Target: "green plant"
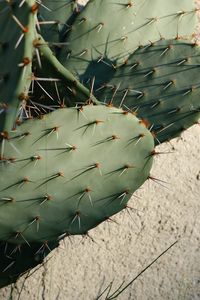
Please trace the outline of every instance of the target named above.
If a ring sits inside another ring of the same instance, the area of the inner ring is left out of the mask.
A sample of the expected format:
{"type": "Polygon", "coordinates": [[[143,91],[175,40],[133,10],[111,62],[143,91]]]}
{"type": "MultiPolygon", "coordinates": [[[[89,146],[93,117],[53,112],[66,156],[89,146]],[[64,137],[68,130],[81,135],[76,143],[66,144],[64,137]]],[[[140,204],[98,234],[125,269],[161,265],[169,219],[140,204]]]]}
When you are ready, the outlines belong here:
{"type": "Polygon", "coordinates": [[[154,1],[153,9],[149,7],[149,2],[131,1],[91,0],[83,11],[79,12],[76,1],[67,1],[63,6],[48,0],[36,3],[32,0],[17,1],[0,1],[0,27],[6,26],[4,31],[0,31],[0,63],[3,67],[0,76],[0,101],[1,113],[0,128],[1,134],[0,151],[0,241],[9,243],[9,247],[29,247],[27,264],[18,269],[22,256],[12,257],[17,263],[17,270],[2,275],[3,285],[8,283],[11,277],[13,282],[23,272],[35,264],[35,243],[53,243],[57,246],[59,240],[69,235],[83,234],[126,207],[127,202],[135,191],[146,179],[151,178],[150,171],[153,157],[159,153],[154,148],[154,139],[156,144],[170,140],[198,121],[200,114],[200,103],[198,95],[199,47],[196,43],[191,41],[196,23],[196,9],[193,1],[154,1]],[[115,18],[110,18],[111,12],[115,18]]]}
{"type": "Polygon", "coordinates": [[[95,93],[98,99],[129,111],[136,112],[137,116],[146,120],[149,128],[155,134],[156,144],[170,140],[179,135],[190,126],[198,122],[200,114],[199,91],[200,86],[198,76],[200,67],[200,47],[195,43],[178,39],[173,40],[163,40],[150,44],[145,47],[141,47],[130,56],[125,64],[113,71],[107,65],[106,73],[112,72],[111,79],[106,82],[96,82],[97,87],[95,93]]]}
{"type": "Polygon", "coordinates": [[[198,97],[199,84],[198,80],[200,49],[196,43],[191,41],[197,21],[195,5],[194,1],[167,1],[162,0],[150,1],[120,1],[105,0],[101,1],[89,1],[85,8],[76,19],[69,35],[66,39],[67,45],[62,47],[58,57],[62,64],[76,75],[87,87],[93,81],[93,92],[101,103],[108,103],[126,110],[135,112],[139,118],[146,119],[149,127],[155,134],[157,144],[171,139],[179,135],[186,129],[198,121],[200,114],[199,95],[198,97]]]}
{"type": "MultiPolygon", "coordinates": [[[[65,40],[66,44],[61,49],[58,58],[64,66],[80,77],[84,76],[85,72],[93,69],[92,63],[96,61],[109,64],[112,67],[117,67],[124,63],[133,52],[140,46],[145,46],[155,42],[161,38],[166,39],[176,38],[178,36],[191,36],[197,23],[195,2],[186,0],[178,1],[169,0],[168,3],[164,0],[144,1],[137,0],[133,1],[123,0],[116,1],[110,0],[102,0],[98,1],[94,0],[88,2],[86,6],[73,23],[70,33],[65,40]]],[[[97,75],[105,78],[106,74],[102,72],[97,75]]]]}
{"type": "Polygon", "coordinates": [[[54,240],[61,235],[82,234],[126,207],[128,200],[136,189],[148,178],[155,150],[152,136],[145,127],[134,115],[125,113],[119,109],[102,106],[89,105],[82,108],[59,109],[40,120],[31,120],[21,125],[19,130],[8,133],[4,140],[4,158],[1,162],[0,200],[1,204],[0,217],[1,222],[0,239],[17,244],[44,241],[54,240]],[[8,218],[12,215],[18,218],[8,218]]]}
{"type": "Polygon", "coordinates": [[[23,115],[23,110],[27,97],[26,98],[32,79],[32,62],[34,45],[34,41],[37,35],[36,28],[36,22],[37,6],[33,0],[29,0],[24,3],[22,7],[19,5],[19,1],[1,1],[0,6],[0,28],[2,28],[0,32],[0,63],[1,67],[0,74],[0,107],[1,109],[0,132],[8,128],[12,128],[18,115],[23,115]]]}

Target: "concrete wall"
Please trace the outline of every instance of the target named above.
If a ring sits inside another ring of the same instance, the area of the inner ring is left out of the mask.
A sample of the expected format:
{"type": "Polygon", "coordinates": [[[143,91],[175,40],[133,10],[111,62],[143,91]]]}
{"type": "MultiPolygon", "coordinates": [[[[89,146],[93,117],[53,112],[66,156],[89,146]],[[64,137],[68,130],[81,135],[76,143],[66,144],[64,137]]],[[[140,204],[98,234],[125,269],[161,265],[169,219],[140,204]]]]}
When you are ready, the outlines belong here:
{"type": "MultiPolygon", "coordinates": [[[[151,181],[147,183],[135,194],[141,198],[133,197],[129,205],[134,209],[125,211],[115,217],[117,224],[112,222],[102,224],[90,232],[91,236],[94,240],[75,237],[70,240],[66,239],[59,248],[50,256],[50,260],[29,278],[24,282],[22,278],[12,292],[13,300],[17,300],[22,286],[24,284],[20,298],[22,300],[94,300],[102,289],[114,280],[113,289],[116,289],[123,280],[127,283],[158,255],[177,239],[178,243],[126,290],[119,298],[123,300],[156,300],[165,299],[176,300],[180,299],[191,300],[200,300],[200,158],[200,127],[197,125],[183,134],[182,138],[173,140],[171,144],[165,144],[159,147],[160,151],[173,153],[162,155],[156,158],[152,173],[156,177],[167,182],[164,187],[151,181]]],[[[0,290],[0,299],[9,299],[10,287],[0,290]]]]}

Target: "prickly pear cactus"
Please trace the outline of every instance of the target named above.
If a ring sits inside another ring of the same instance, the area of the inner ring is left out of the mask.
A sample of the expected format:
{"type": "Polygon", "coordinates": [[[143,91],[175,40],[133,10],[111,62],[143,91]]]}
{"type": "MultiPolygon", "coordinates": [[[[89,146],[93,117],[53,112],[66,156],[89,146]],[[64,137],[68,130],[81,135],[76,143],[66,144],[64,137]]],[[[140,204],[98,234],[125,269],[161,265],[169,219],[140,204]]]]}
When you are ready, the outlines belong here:
{"type": "Polygon", "coordinates": [[[17,117],[24,114],[23,107],[28,96],[28,91],[31,83],[32,71],[33,44],[37,34],[36,35],[35,27],[37,11],[37,4],[32,0],[28,0],[24,1],[1,1],[0,6],[0,67],[1,65],[0,74],[0,131],[5,130],[9,130],[14,127],[17,117]],[[18,110],[21,105],[20,111],[18,110]]]}
{"type": "Polygon", "coordinates": [[[106,1],[89,1],[83,12],[77,18],[73,25],[73,29],[66,40],[67,46],[62,48],[58,59],[77,76],[84,85],[88,86],[101,103],[111,103],[128,111],[134,111],[141,118],[146,119],[150,129],[155,132],[155,140],[157,144],[167,141],[180,135],[183,131],[197,122],[200,115],[199,109],[200,105],[198,95],[198,77],[200,48],[194,43],[190,42],[193,35],[196,23],[196,10],[194,1],[171,1],[167,3],[163,1],[140,1],[106,1]],[[185,36],[190,39],[185,40],[180,36],[185,36]],[[110,18],[112,10],[114,12],[110,18]]]}
{"type": "Polygon", "coordinates": [[[115,70],[110,68],[109,66],[105,67],[105,72],[111,79],[105,82],[103,78],[96,77],[96,87],[94,91],[98,99],[103,102],[112,104],[117,107],[122,107],[123,109],[136,112],[137,116],[146,119],[149,124],[149,128],[155,133],[156,141],[158,143],[164,142],[178,136],[189,127],[197,122],[200,117],[199,84],[200,58],[200,47],[195,43],[179,39],[175,40],[161,40],[155,43],[151,43],[144,47],[140,47],[135,53],[130,56],[125,64],[115,70]]]}
{"type": "Polygon", "coordinates": [[[40,120],[27,121],[14,132],[10,132],[1,142],[1,149],[2,157],[0,169],[0,240],[6,241],[18,244],[23,243],[50,241],[64,234],[83,234],[100,223],[126,207],[128,201],[135,190],[139,188],[148,177],[155,152],[153,138],[151,134],[142,123],[133,115],[122,110],[103,106],[96,106],[90,105],[83,107],[58,110],[40,120]]]}
{"type": "Polygon", "coordinates": [[[150,42],[158,41],[161,37],[167,39],[171,39],[177,36],[192,36],[195,26],[197,22],[195,2],[186,0],[170,0],[166,2],[165,0],[144,1],[138,0],[133,1],[121,0],[117,1],[113,0],[95,0],[89,1],[84,9],[76,19],[72,27],[72,29],[66,41],[67,45],[61,48],[59,59],[64,66],[80,77],[92,66],[92,62],[98,61],[102,63],[118,66],[126,61],[127,57],[141,45],[146,45],[150,42]]]}
{"type": "Polygon", "coordinates": [[[28,106],[31,106],[31,102],[40,113],[41,110],[41,106],[47,110],[55,109],[55,107],[75,106],[77,104],[83,104],[92,102],[98,104],[98,101],[87,87],[85,86],[70,72],[58,61],[52,51],[47,45],[43,38],[40,36],[37,42],[37,48],[40,54],[42,66],[42,68],[40,68],[36,60],[34,64],[34,72],[35,82],[34,89],[29,93],[29,97],[28,106]]]}
{"type": "Polygon", "coordinates": [[[193,1],[183,0],[176,1],[172,0],[137,1],[91,0],[83,11],[79,14],[77,0],[55,1],[14,0],[0,2],[0,27],[5,29],[0,31],[0,193],[0,240],[3,246],[0,259],[0,287],[15,281],[24,272],[40,263],[49,252],[58,245],[58,240],[68,235],[85,234],[100,223],[109,219],[116,213],[127,207],[127,202],[135,191],[149,178],[153,158],[157,153],[154,149],[154,137],[157,144],[166,141],[178,135],[185,129],[197,122],[200,115],[200,107],[198,95],[199,87],[198,79],[200,51],[198,46],[180,37],[192,38],[196,22],[196,9],[193,1]],[[41,119],[35,120],[36,115],[41,119]]]}
{"type": "Polygon", "coordinates": [[[62,40],[67,34],[71,29],[71,25],[78,14],[79,10],[78,5],[76,0],[56,1],[43,0],[39,6],[39,12],[38,17],[40,24],[40,32],[45,40],[52,46],[60,47],[62,44],[62,40]]]}
{"type": "Polygon", "coordinates": [[[200,106],[198,94],[199,84],[198,78],[200,55],[200,47],[195,43],[185,40],[180,39],[166,40],[163,39],[159,41],[140,48],[130,55],[126,62],[117,68],[112,66],[96,62],[91,69],[86,71],[82,78],[83,82],[88,85],[88,89],[84,86],[69,72],[61,65],[48,47],[41,44],[40,51],[45,66],[42,72],[51,78],[55,74],[55,85],[50,84],[47,78],[43,88],[51,94],[43,97],[43,89],[39,97],[39,93],[34,92],[35,98],[34,103],[37,105],[43,104],[47,108],[52,109],[57,101],[58,107],[64,105],[71,106],[77,104],[83,104],[88,101],[98,104],[107,103],[128,111],[134,111],[139,117],[146,120],[149,127],[155,134],[155,140],[157,144],[167,141],[179,135],[186,129],[194,124],[198,121],[200,114],[200,106]],[[71,87],[66,93],[66,85],[71,87]],[[100,76],[104,69],[104,77],[100,76]],[[55,99],[63,99],[62,103],[55,99]],[[90,87],[92,82],[92,95],[90,87]],[[97,96],[97,100],[93,95],[97,96]]]}
{"type": "MultiPolygon", "coordinates": [[[[45,6],[46,2],[38,3],[32,0],[28,0],[22,1],[17,0],[13,1],[2,1],[0,4],[0,27],[5,29],[0,31],[0,63],[1,67],[0,74],[0,111],[1,115],[0,124],[0,131],[10,130],[23,121],[32,117],[31,108],[35,107],[34,101],[35,97],[40,99],[41,93],[37,94],[35,86],[44,93],[45,87],[43,87],[41,82],[51,73],[53,63],[53,71],[57,70],[57,74],[61,68],[61,75],[64,71],[65,85],[65,91],[74,90],[72,94],[79,90],[80,85],[82,89],[80,93],[76,93],[76,98],[84,94],[84,99],[89,98],[90,93],[72,75],[69,71],[65,70],[63,66],[54,62],[54,57],[49,48],[50,56],[50,62],[45,61],[43,66],[42,56],[44,51],[40,54],[40,49],[42,42],[47,48],[47,43],[41,38],[37,31],[42,32],[47,39],[47,35],[43,31],[44,26],[49,24],[51,17],[55,17],[57,9],[59,8],[60,15],[56,17],[60,18],[56,24],[63,24],[65,17],[71,15],[72,11],[72,2],[68,2],[66,11],[61,8],[58,2],[54,3],[47,1],[48,7],[45,6]],[[35,74],[35,68],[33,64],[38,66],[39,69],[43,75],[46,69],[46,73],[43,79],[40,75],[38,70],[35,74]],[[48,20],[48,11],[51,12],[48,20]],[[38,21],[38,9],[40,13],[38,21]],[[34,99],[31,98],[34,91],[34,99]],[[60,14],[62,10],[64,15],[60,14]],[[40,19],[44,17],[43,21],[40,19]]],[[[53,33],[48,29],[48,34],[53,38],[53,33]]],[[[76,7],[77,3],[73,3],[73,7],[76,7]]],[[[52,78],[51,83],[55,81],[52,78]]],[[[63,85],[58,88],[64,88],[63,85]]],[[[59,77],[56,82],[60,80],[59,77]]],[[[50,92],[47,91],[48,96],[50,92]]],[[[41,111],[41,106],[39,110],[41,111]]]]}

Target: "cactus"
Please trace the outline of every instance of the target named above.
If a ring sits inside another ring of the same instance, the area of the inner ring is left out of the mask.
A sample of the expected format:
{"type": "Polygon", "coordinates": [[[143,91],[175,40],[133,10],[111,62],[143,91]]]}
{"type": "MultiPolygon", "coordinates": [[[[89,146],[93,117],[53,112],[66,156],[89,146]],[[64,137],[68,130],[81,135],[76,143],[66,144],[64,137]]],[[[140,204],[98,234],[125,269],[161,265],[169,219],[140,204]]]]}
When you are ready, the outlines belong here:
{"type": "Polygon", "coordinates": [[[100,223],[126,207],[128,201],[135,190],[148,178],[154,154],[154,148],[153,137],[143,124],[134,115],[127,113],[122,110],[103,106],[96,106],[90,105],[84,107],[58,110],[50,114],[41,120],[31,120],[21,125],[17,131],[11,132],[4,139],[1,145],[1,151],[5,155],[1,162],[0,197],[1,206],[0,215],[0,239],[17,244],[28,242],[38,242],[46,240],[53,240],[63,234],[83,234],[100,223]],[[18,218],[9,218],[15,214],[18,218]]]}
{"type": "Polygon", "coordinates": [[[0,32],[0,63],[1,67],[0,74],[0,109],[1,113],[0,124],[0,131],[13,128],[16,118],[21,114],[23,114],[23,106],[26,101],[29,88],[31,83],[32,69],[33,44],[37,34],[36,33],[35,29],[37,6],[33,0],[27,0],[22,6],[19,1],[1,1],[0,6],[0,28],[4,28],[0,32]],[[20,104],[22,109],[19,111],[20,104]]]}
{"type": "MultiPolygon", "coordinates": [[[[156,143],[164,142],[178,136],[186,129],[197,122],[200,116],[199,86],[200,54],[200,48],[197,44],[179,39],[177,40],[160,40],[159,42],[150,44],[145,47],[140,47],[135,53],[130,56],[125,64],[115,70],[105,66],[105,73],[109,76],[110,71],[110,80],[104,82],[103,79],[96,76],[96,89],[94,92],[98,99],[106,103],[111,103],[117,107],[123,107],[123,109],[135,112],[139,118],[144,118],[149,124],[149,128],[155,133],[156,143]]],[[[94,73],[91,78],[96,75],[94,73]]]]}
{"type": "Polygon", "coordinates": [[[40,104],[50,110],[56,107],[73,106],[77,104],[93,103],[98,104],[98,101],[86,87],[81,84],[73,74],[63,67],[63,66],[56,58],[52,51],[45,42],[43,38],[40,35],[37,42],[37,48],[40,54],[41,58],[42,68],[38,67],[37,60],[34,64],[34,77],[37,84],[34,85],[34,89],[30,93],[30,99],[38,109],[40,112],[40,104]]]}
{"type": "Polygon", "coordinates": [[[38,17],[40,24],[40,32],[44,39],[52,45],[60,47],[63,37],[64,38],[70,30],[71,25],[78,14],[79,10],[76,0],[72,0],[60,1],[55,1],[43,0],[41,4],[40,2],[38,17]]]}
{"type": "Polygon", "coordinates": [[[69,44],[62,49],[58,59],[78,77],[81,82],[88,87],[92,85],[94,94],[101,103],[111,103],[117,107],[136,112],[139,118],[146,119],[151,129],[155,134],[155,140],[157,144],[167,141],[180,135],[183,131],[197,122],[200,116],[198,94],[198,75],[199,55],[200,51],[196,44],[180,38],[181,35],[192,37],[196,20],[196,10],[193,1],[178,1],[165,5],[164,1],[154,1],[154,9],[149,9],[150,2],[135,1],[134,3],[125,1],[89,1],[88,5],[75,21],[73,29],[66,40],[69,44]],[[111,18],[106,15],[112,11],[116,11],[111,18]],[[124,34],[126,38],[122,44],[120,37],[124,34]],[[188,83],[183,79],[189,76],[188,83]],[[115,25],[115,19],[121,21],[115,25]],[[104,10],[106,14],[99,13],[104,10]]]}
{"type": "Polygon", "coordinates": [[[57,103],[58,107],[64,104],[70,106],[87,102],[92,102],[96,104],[107,103],[124,109],[128,111],[133,111],[141,118],[147,120],[149,127],[155,134],[155,138],[156,144],[167,141],[181,134],[181,132],[194,124],[198,121],[200,114],[200,107],[198,93],[199,84],[198,77],[200,50],[198,45],[189,41],[180,39],[168,40],[163,39],[159,41],[140,48],[133,53],[124,64],[117,68],[98,62],[92,62],[92,67],[88,69],[82,77],[83,82],[91,84],[93,78],[95,78],[93,84],[93,93],[99,100],[96,99],[91,92],[60,64],[49,48],[43,42],[39,48],[44,62],[43,70],[37,69],[41,77],[45,77],[45,75],[50,78],[54,75],[58,81],[57,84],[57,89],[47,80],[45,86],[45,90],[47,90],[55,101],[49,101],[48,96],[42,98],[43,90],[40,90],[40,97],[36,91],[33,95],[35,98],[34,103],[38,104],[42,103],[47,107],[52,108],[57,103]],[[57,94],[57,90],[59,90],[59,98],[64,100],[61,104],[56,101],[57,94]],[[66,93],[66,85],[71,88],[66,93]],[[102,70],[105,75],[103,78],[101,75],[102,70]],[[41,97],[42,101],[38,101],[41,97]]]}
{"type": "Polygon", "coordinates": [[[190,41],[196,24],[196,11],[193,0],[173,1],[155,0],[153,4],[149,1],[101,0],[91,0],[83,11],[78,15],[76,0],[67,0],[61,7],[59,3],[46,0],[37,4],[32,0],[0,1],[0,27],[5,28],[0,34],[0,115],[0,239],[6,250],[1,253],[0,274],[0,287],[15,281],[24,272],[41,262],[46,254],[57,246],[60,239],[70,235],[83,234],[103,221],[110,220],[113,215],[127,207],[127,202],[135,191],[148,179],[154,155],[158,154],[154,149],[154,136],[156,145],[177,136],[185,129],[197,122],[200,115],[198,71],[199,65],[199,47],[190,41]]]}
{"type": "Polygon", "coordinates": [[[162,0],[146,1],[138,0],[134,1],[118,0],[120,1],[110,0],[94,0],[89,2],[76,19],[72,27],[72,29],[66,41],[67,45],[62,48],[58,58],[63,65],[81,78],[92,61],[101,61],[117,66],[124,62],[130,54],[137,49],[139,45],[148,45],[149,41],[153,42],[157,41],[161,38],[170,39],[180,36],[191,36],[197,23],[196,10],[194,1],[182,0],[176,1],[172,0],[168,1],[162,0]]]}
{"type": "MultiPolygon", "coordinates": [[[[7,1],[2,1],[0,4],[0,27],[5,29],[0,32],[0,63],[1,67],[0,74],[0,110],[1,114],[0,125],[0,131],[5,131],[15,127],[17,122],[18,124],[23,120],[31,117],[27,108],[27,103],[29,103],[29,98],[35,82],[39,82],[39,79],[34,75],[33,59],[37,62],[38,68],[42,69],[41,57],[38,49],[41,45],[41,41],[37,32],[38,16],[38,7],[40,13],[39,18],[47,18],[47,11],[44,7],[45,3],[36,4],[34,0],[21,1],[16,0],[11,2],[7,1]]],[[[59,17],[61,18],[60,23],[64,20],[63,19],[71,14],[68,10],[64,11],[64,15],[62,19],[60,14],[59,17]]],[[[72,85],[71,81],[76,79],[66,70],[67,76],[71,77],[68,82],[72,85]]],[[[57,8],[58,3],[51,3],[51,8],[57,8]]],[[[53,10],[50,17],[56,16],[53,10]]],[[[43,30],[41,30],[44,35],[47,39],[47,36],[43,30]]],[[[69,3],[70,7],[72,6],[71,1],[69,3]]],[[[49,65],[45,68],[48,70],[49,65]]],[[[73,6],[77,6],[75,2],[73,6]]],[[[55,67],[58,69],[59,65],[55,67]]],[[[43,28],[41,23],[41,29],[43,28]]]]}

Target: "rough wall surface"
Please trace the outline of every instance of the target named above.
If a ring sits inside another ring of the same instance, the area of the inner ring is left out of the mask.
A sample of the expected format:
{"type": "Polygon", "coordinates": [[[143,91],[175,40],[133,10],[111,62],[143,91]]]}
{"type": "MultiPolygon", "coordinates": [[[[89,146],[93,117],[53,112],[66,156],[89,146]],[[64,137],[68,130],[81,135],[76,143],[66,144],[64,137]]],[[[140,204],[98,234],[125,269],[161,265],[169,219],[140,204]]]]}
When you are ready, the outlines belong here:
{"type": "Polygon", "coordinates": [[[77,237],[65,240],[58,250],[54,251],[48,262],[24,282],[24,277],[20,280],[12,292],[10,297],[11,287],[0,290],[0,299],[43,300],[95,300],[99,293],[113,280],[113,291],[124,281],[127,283],[149,263],[172,243],[178,239],[177,244],[128,288],[118,299],[123,300],[168,300],[183,300],[200,300],[200,169],[200,129],[197,125],[183,134],[182,138],[173,140],[171,144],[165,144],[159,147],[159,151],[171,153],[161,155],[157,157],[153,168],[152,175],[166,182],[163,186],[152,181],[148,182],[135,194],[139,197],[133,197],[130,203],[131,209],[123,212],[114,218],[116,222],[108,222],[100,225],[89,233],[93,239],[77,237]]]}

